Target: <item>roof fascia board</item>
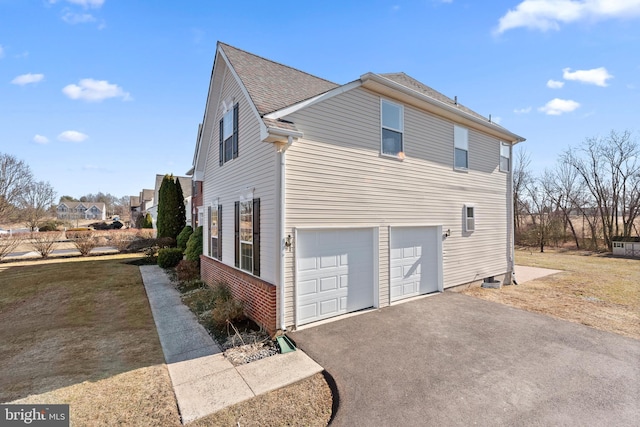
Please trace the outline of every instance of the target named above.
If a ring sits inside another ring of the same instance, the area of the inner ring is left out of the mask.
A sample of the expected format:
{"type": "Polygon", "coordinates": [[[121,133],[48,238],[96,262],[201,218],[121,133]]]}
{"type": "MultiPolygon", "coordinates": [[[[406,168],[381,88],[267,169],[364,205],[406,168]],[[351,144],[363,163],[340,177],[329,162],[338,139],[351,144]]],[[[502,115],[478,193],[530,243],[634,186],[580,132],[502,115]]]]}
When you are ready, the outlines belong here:
{"type": "Polygon", "coordinates": [[[308,107],[317,103],[325,101],[333,97],[351,90],[362,85],[361,80],[356,80],[328,91],[324,93],[300,102],[265,115],[264,118],[274,119],[278,119],[294,113],[304,108],[308,107]]]}
{"type": "Polygon", "coordinates": [[[218,52],[225,62],[227,66],[227,68],[235,79],[240,88],[248,102],[253,113],[258,121],[260,128],[261,135],[267,133],[266,126],[263,121],[245,86],[233,67],[230,61],[219,44],[218,48],[218,52]]]}
{"type": "Polygon", "coordinates": [[[525,141],[524,138],[505,129],[493,126],[488,122],[480,119],[445,103],[415,91],[391,80],[383,77],[374,73],[367,73],[361,76],[362,86],[375,92],[388,96],[392,95],[410,104],[468,126],[477,129],[514,144],[525,141]]]}

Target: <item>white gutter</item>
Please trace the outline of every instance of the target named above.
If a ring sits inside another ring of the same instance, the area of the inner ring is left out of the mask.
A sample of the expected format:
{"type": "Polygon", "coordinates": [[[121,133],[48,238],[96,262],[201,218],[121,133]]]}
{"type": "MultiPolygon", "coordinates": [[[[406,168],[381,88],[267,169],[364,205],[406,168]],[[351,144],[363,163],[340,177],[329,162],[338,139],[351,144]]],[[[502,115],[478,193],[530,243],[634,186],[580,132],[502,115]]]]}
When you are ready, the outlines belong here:
{"type": "Polygon", "coordinates": [[[290,147],[293,142],[293,136],[288,134],[287,143],[278,145],[279,163],[279,188],[279,232],[280,252],[279,275],[278,284],[280,296],[280,328],[283,332],[286,331],[285,314],[285,263],[286,253],[288,249],[285,233],[286,197],[286,150],[290,147]]]}

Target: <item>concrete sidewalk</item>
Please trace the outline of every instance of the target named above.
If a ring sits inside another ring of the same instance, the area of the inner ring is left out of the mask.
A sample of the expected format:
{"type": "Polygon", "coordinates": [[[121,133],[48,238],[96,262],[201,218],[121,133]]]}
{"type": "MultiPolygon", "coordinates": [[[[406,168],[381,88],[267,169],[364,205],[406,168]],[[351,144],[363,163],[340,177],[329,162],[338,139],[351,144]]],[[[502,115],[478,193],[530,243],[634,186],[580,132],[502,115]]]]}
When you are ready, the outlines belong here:
{"type": "Polygon", "coordinates": [[[180,298],[180,294],[174,287],[163,270],[157,266],[141,266],[140,269],[178,404],[183,424],[187,423],[215,412],[226,407],[253,397],[297,382],[322,371],[324,369],[300,350],[270,357],[248,364],[234,367],[223,355],[220,348],[180,298]]]}

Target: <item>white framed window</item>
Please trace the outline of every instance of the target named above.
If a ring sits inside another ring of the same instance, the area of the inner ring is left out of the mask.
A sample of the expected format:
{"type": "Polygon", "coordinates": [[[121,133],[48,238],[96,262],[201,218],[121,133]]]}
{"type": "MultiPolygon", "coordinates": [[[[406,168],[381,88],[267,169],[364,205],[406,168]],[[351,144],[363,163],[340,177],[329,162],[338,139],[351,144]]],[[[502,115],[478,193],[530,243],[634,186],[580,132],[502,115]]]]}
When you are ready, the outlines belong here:
{"type": "Polygon", "coordinates": [[[222,208],[216,199],[208,209],[209,231],[210,240],[209,241],[209,255],[214,258],[221,260],[222,258],[222,252],[221,220],[222,208]]]}
{"type": "Polygon", "coordinates": [[[381,99],[381,153],[385,155],[403,158],[404,149],[403,132],[404,134],[403,106],[383,99],[381,99]]]}
{"type": "Polygon", "coordinates": [[[613,248],[624,248],[624,243],[622,242],[613,242],[613,248]]]}
{"type": "Polygon", "coordinates": [[[454,168],[462,170],[468,170],[469,165],[468,152],[469,147],[468,140],[468,129],[460,126],[454,125],[454,168]]]}
{"type": "Polygon", "coordinates": [[[506,143],[502,142],[500,144],[500,165],[499,167],[500,171],[505,172],[509,172],[510,170],[510,145],[506,143]]]}
{"type": "Polygon", "coordinates": [[[464,204],[464,216],[465,232],[471,232],[475,230],[475,206],[471,204],[464,204]]]}
{"type": "Polygon", "coordinates": [[[251,195],[241,197],[240,200],[235,202],[235,266],[256,276],[260,276],[260,198],[255,198],[251,195]]]}
{"type": "Polygon", "coordinates": [[[251,199],[240,201],[240,268],[247,271],[252,272],[253,270],[253,200],[251,199]]]}
{"type": "Polygon", "coordinates": [[[238,122],[239,106],[237,103],[231,108],[225,112],[220,120],[219,127],[219,162],[220,166],[238,156],[238,122]]]}

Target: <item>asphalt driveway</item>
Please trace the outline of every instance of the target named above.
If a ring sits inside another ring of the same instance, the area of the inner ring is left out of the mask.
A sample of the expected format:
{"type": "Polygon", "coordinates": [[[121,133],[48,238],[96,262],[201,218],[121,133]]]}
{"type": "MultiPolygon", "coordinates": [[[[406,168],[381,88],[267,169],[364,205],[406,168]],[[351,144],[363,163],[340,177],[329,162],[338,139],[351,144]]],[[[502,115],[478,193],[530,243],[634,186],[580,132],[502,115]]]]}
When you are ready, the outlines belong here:
{"type": "Polygon", "coordinates": [[[370,312],[288,334],[304,351],[325,368],[334,379],[339,393],[339,405],[332,426],[443,426],[458,425],[507,426],[636,426],[640,425],[640,341],[592,329],[588,327],[451,292],[441,294],[370,312]]]}

